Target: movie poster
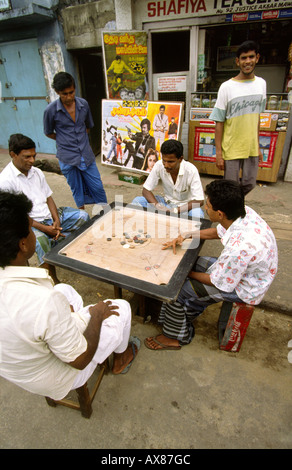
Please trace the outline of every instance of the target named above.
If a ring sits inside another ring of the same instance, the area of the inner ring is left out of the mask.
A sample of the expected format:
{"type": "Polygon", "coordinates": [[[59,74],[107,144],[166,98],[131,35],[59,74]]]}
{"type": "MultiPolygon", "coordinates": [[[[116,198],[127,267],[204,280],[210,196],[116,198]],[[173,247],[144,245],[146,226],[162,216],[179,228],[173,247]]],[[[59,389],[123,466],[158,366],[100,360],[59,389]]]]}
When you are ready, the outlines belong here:
{"type": "Polygon", "coordinates": [[[183,103],[179,102],[158,102],[142,100],[129,101],[115,100],[102,100],[102,142],[101,163],[120,167],[127,169],[144,172],[146,174],[150,172],[154,164],[161,158],[160,147],[165,140],[172,139],[180,139],[182,120],[183,103]]]}
{"type": "Polygon", "coordinates": [[[111,99],[134,100],[143,100],[149,98],[147,75],[147,33],[135,31],[128,32],[104,31],[102,35],[103,52],[106,83],[107,98],[111,99]]]}
{"type": "Polygon", "coordinates": [[[196,127],[195,132],[194,158],[195,161],[199,161],[216,162],[216,158],[215,135],[215,129],[213,126],[212,128],[196,127]]]}

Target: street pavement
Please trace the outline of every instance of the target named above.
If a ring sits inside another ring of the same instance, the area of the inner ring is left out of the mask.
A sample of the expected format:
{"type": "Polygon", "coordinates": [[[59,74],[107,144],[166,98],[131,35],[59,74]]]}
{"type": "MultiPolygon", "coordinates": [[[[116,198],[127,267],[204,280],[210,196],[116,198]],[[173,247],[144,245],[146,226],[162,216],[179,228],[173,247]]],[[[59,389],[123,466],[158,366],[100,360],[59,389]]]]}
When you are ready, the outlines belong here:
{"type": "MultiPolygon", "coordinates": [[[[155,449],[185,449],[192,452],[197,449],[292,449],[292,365],[287,361],[288,342],[292,337],[292,314],[291,301],[292,267],[291,247],[292,233],[292,211],[291,184],[279,181],[275,183],[259,183],[246,199],[246,204],[255,209],[269,224],[276,236],[279,253],[279,270],[276,278],[261,304],[256,308],[240,351],[236,353],[221,351],[218,346],[217,324],[220,306],[211,306],[195,322],[196,335],[191,344],[178,351],[151,351],[144,346],[143,339],[160,331],[153,314],[149,310],[146,324],[136,313],[136,298],[129,292],[122,293],[132,306],[132,333],[142,340],[141,350],[127,375],[115,376],[110,373],[104,377],[93,403],[93,414],[89,420],[82,417],[79,412],[64,407],[50,408],[44,398],[27,392],[0,378],[1,395],[1,416],[0,449],[99,449],[98,459],[108,456],[109,449],[128,450],[144,449],[151,452],[155,449]]],[[[71,283],[83,297],[86,304],[113,297],[113,287],[58,268],[57,273],[61,281],[71,283]]],[[[97,161],[109,202],[123,198],[123,202],[128,203],[136,196],[141,194],[142,186],[118,180],[117,168],[102,165],[97,157],[97,161]]],[[[57,205],[75,205],[71,192],[63,175],[45,171],[46,178],[53,191],[53,196],[57,205]]],[[[221,249],[220,242],[208,241],[203,245],[202,254],[218,255],[221,249]]],[[[0,172],[10,160],[7,150],[0,150],[0,172]]],[[[41,154],[36,158],[43,162],[56,162],[54,157],[41,154]]],[[[215,177],[201,175],[203,187],[215,177]]],[[[92,205],[87,210],[92,215],[92,205]]]]}

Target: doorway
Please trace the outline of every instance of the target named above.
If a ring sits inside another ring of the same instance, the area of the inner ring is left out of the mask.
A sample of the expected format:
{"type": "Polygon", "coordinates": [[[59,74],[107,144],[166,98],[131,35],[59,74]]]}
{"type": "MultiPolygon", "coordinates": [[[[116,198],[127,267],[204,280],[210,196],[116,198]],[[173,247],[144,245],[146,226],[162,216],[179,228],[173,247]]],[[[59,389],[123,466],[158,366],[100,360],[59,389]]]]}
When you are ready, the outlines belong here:
{"type": "Polygon", "coordinates": [[[190,66],[190,29],[183,29],[185,30],[161,32],[152,32],[151,37],[151,52],[152,60],[153,82],[153,90],[154,100],[163,101],[174,101],[183,102],[186,106],[186,90],[178,91],[163,91],[159,89],[158,81],[160,77],[171,76],[182,76],[186,77],[186,83],[188,78],[190,66]]]}
{"type": "Polygon", "coordinates": [[[78,59],[80,79],[81,83],[82,95],[88,102],[92,115],[94,123],[94,126],[89,135],[91,147],[95,155],[98,155],[101,151],[102,116],[102,100],[106,99],[105,82],[104,77],[102,56],[101,52],[87,52],[83,49],[82,53],[78,54],[78,59]]]}

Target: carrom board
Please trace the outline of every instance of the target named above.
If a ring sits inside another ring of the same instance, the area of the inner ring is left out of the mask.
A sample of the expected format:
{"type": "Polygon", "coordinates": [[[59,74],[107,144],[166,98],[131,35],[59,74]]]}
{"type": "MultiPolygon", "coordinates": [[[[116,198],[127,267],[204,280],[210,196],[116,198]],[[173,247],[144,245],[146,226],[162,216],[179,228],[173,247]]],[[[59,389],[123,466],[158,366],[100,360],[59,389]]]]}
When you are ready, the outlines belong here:
{"type": "Polygon", "coordinates": [[[177,247],[176,255],[171,248],[162,251],[163,243],[177,237],[179,233],[193,232],[210,226],[210,222],[204,219],[198,219],[184,218],[156,211],[150,211],[138,206],[127,204],[112,203],[102,212],[83,225],[81,229],[68,237],[48,253],[45,258],[48,263],[56,265],[137,293],[167,301],[175,300],[188,273],[191,269],[198,255],[200,247],[198,238],[186,240],[181,247],[177,247]]]}

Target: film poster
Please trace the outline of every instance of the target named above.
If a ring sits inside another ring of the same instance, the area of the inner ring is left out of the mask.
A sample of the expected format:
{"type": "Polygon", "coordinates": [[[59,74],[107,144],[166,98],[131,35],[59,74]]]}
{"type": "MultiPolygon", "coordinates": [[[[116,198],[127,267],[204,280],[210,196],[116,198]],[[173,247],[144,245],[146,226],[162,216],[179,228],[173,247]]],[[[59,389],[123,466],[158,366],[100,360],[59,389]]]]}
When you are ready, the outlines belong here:
{"type": "Polygon", "coordinates": [[[124,169],[142,172],[146,174],[150,172],[155,163],[161,158],[160,147],[165,140],[172,139],[179,139],[181,130],[182,122],[183,103],[179,102],[158,102],[143,100],[128,101],[116,100],[102,100],[102,141],[101,164],[110,165],[121,167],[124,169]]]}
{"type": "Polygon", "coordinates": [[[147,33],[136,31],[126,32],[118,31],[102,31],[102,39],[103,51],[107,98],[110,99],[135,100],[141,100],[148,99],[147,60],[147,33]]]}
{"type": "MultiPolygon", "coordinates": [[[[200,161],[211,162],[216,163],[215,130],[216,129],[212,128],[197,127],[195,130],[194,155],[194,161],[200,161]]],[[[260,131],[259,140],[260,148],[262,152],[263,156],[263,161],[259,163],[259,167],[272,168],[276,146],[278,134],[278,132],[260,131]]]]}

